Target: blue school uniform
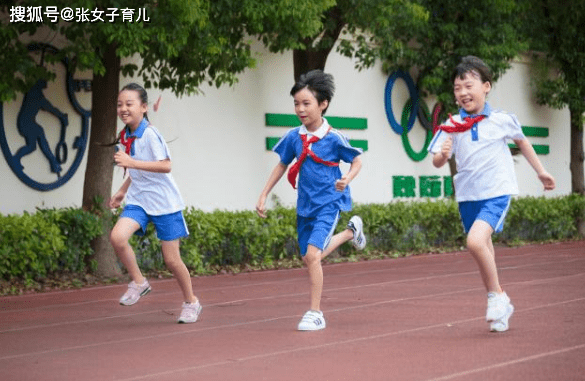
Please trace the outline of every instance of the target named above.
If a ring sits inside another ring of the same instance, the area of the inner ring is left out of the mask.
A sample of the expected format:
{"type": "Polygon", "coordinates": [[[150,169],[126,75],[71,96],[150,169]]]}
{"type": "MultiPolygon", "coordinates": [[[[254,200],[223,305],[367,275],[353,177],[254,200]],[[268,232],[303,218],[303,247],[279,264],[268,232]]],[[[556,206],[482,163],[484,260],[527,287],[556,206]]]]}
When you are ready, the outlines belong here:
{"type": "MultiPolygon", "coordinates": [[[[329,166],[315,162],[309,155],[302,164],[299,174],[298,183],[297,214],[297,226],[302,255],[306,254],[306,245],[311,244],[323,250],[327,245],[339,218],[339,211],[351,211],[351,195],[349,186],[342,192],[335,190],[335,183],[343,176],[338,166],[329,166]],[[307,228],[307,224],[315,225],[318,229],[307,228]],[[323,224],[323,216],[331,216],[326,218],[327,223],[323,224]],[[318,230],[322,233],[317,232],[313,235],[313,230],[318,230]],[[316,235],[320,237],[310,237],[316,235]]],[[[350,163],[362,153],[361,149],[352,147],[345,136],[331,128],[324,118],[323,124],[314,134],[310,134],[304,125],[289,130],[272,149],[280,156],[281,162],[287,166],[302,154],[303,146],[300,135],[306,134],[319,136],[320,140],[312,144],[310,148],[319,158],[325,161],[338,163],[342,161],[350,163]]]]}

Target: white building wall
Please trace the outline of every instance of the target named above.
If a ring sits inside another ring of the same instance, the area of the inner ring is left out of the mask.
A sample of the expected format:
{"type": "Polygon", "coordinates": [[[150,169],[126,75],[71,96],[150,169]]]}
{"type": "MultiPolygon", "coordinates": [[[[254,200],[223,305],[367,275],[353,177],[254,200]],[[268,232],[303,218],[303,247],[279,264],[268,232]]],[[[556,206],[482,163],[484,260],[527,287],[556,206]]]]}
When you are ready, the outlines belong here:
{"type": "MultiPolygon", "coordinates": [[[[258,47],[258,66],[245,72],[235,87],[212,88],[203,86],[203,94],[176,98],[170,91],[148,90],[151,105],[162,94],[162,101],[158,112],[149,111],[150,121],[157,126],[169,144],[173,161],[173,174],[187,205],[207,211],[216,209],[237,210],[253,210],[259,194],[278,159],[277,155],[265,150],[265,137],[283,135],[287,128],[265,126],[265,113],[294,114],[293,102],[289,92],[293,84],[292,53],[272,54],[258,47]]],[[[406,154],[399,135],[393,132],[386,118],[384,106],[384,90],[388,76],[383,73],[380,66],[360,72],[356,71],[351,60],[332,52],[327,62],[326,71],[334,75],[337,89],[327,115],[367,118],[368,130],[342,130],[350,139],[368,140],[369,149],[363,156],[364,168],[352,184],[353,200],[358,203],[384,203],[394,201],[392,177],[396,175],[416,177],[434,175],[446,176],[450,173],[447,166],[438,170],[432,166],[430,156],[421,162],[414,162],[406,154]]],[[[529,138],[534,144],[549,144],[551,154],[538,156],[545,166],[557,179],[557,190],[547,193],[548,197],[570,193],[569,150],[569,110],[555,110],[535,105],[529,83],[529,64],[516,61],[511,68],[495,85],[488,99],[492,106],[516,113],[523,126],[549,127],[550,135],[546,138],[529,138]]],[[[72,180],[54,191],[40,192],[28,187],[16,177],[4,159],[0,156],[0,172],[2,179],[0,190],[0,213],[19,213],[41,207],[81,206],[84,178],[85,158],[72,180]]],[[[543,195],[542,187],[535,174],[523,157],[517,156],[515,160],[521,195],[543,195]]],[[[16,130],[16,117],[22,101],[22,97],[4,106],[4,124],[13,154],[25,142],[16,130]]],[[[70,126],[79,124],[77,115],[67,101],[62,79],[49,85],[44,94],[59,109],[68,113],[70,126]]],[[[49,173],[47,162],[38,149],[23,160],[26,172],[52,179],[56,176],[49,173]]],[[[284,177],[272,191],[284,205],[294,206],[296,194],[284,177]]],[[[58,140],[58,119],[44,114],[36,120],[44,127],[53,148],[58,140]]],[[[398,119],[409,94],[402,81],[397,81],[394,91],[394,113],[398,119]]],[[[424,132],[418,122],[408,136],[414,149],[419,151],[424,141],[424,132]]],[[[122,169],[116,168],[114,175],[114,193],[122,182],[122,169]]],[[[89,108],[90,94],[77,93],[83,105],[89,108]]],[[[121,86],[135,79],[122,78],[121,86]]],[[[68,164],[72,159],[73,151],[70,147],[68,164]]],[[[118,131],[123,127],[118,121],[118,131]]],[[[427,100],[430,107],[435,103],[427,100]]]]}

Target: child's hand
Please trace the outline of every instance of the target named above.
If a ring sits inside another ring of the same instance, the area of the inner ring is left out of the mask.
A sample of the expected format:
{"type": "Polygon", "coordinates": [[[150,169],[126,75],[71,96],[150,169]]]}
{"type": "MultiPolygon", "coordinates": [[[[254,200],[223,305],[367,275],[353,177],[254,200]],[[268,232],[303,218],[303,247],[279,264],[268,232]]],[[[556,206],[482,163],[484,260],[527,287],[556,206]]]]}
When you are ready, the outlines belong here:
{"type": "Polygon", "coordinates": [[[555,187],[555,181],[554,177],[547,172],[546,171],[538,175],[539,180],[543,183],[545,191],[546,190],[553,190],[555,187]]]}
{"type": "Polygon", "coordinates": [[[114,209],[120,207],[125,195],[125,194],[119,191],[118,191],[109,199],[108,204],[109,208],[114,209]]]}
{"type": "Polygon", "coordinates": [[[441,153],[444,158],[447,159],[451,156],[452,144],[452,137],[450,136],[448,136],[444,142],[441,148],[441,153]]]}
{"type": "Polygon", "coordinates": [[[335,187],[336,191],[344,191],[347,186],[349,185],[349,181],[346,176],[342,176],[341,179],[337,180],[335,183],[335,187]]]}
{"type": "Polygon", "coordinates": [[[131,167],[131,166],[133,159],[127,154],[123,151],[122,150],[118,150],[114,155],[114,160],[116,164],[117,165],[121,167],[127,168],[131,167]]]}
{"type": "Polygon", "coordinates": [[[259,217],[260,216],[262,218],[266,218],[266,212],[265,203],[266,197],[262,196],[261,196],[256,206],[256,211],[259,217]]]}

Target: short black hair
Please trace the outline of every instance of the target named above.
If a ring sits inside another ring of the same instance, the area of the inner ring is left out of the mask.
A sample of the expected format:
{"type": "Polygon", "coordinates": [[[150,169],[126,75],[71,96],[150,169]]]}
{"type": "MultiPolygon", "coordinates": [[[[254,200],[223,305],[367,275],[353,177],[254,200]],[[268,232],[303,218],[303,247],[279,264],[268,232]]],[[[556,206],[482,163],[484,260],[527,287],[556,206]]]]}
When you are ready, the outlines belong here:
{"type": "Polygon", "coordinates": [[[482,82],[488,82],[492,85],[492,75],[491,71],[487,65],[479,58],[474,56],[469,55],[462,58],[460,62],[456,67],[453,72],[451,78],[451,82],[454,82],[456,78],[463,79],[466,73],[474,72],[478,73],[482,82]]]}
{"type": "MultiPolygon", "coordinates": [[[[316,69],[301,75],[299,79],[292,88],[289,95],[293,96],[301,90],[307,88],[313,93],[319,104],[326,100],[330,103],[334,94],[335,88],[333,76],[330,74],[324,73],[322,70],[316,69]]],[[[326,112],[327,108],[324,109],[323,114],[326,112]]]]}

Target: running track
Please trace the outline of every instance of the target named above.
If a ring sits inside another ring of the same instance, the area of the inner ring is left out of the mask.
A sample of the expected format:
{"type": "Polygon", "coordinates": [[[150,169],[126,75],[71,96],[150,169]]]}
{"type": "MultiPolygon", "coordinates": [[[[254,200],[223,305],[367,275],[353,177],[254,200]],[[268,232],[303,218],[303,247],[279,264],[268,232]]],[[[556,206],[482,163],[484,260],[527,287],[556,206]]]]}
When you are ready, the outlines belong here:
{"type": "Polygon", "coordinates": [[[80,290],[0,298],[0,381],[89,380],[388,380],[585,380],[585,241],[496,249],[501,281],[516,307],[509,332],[491,334],[485,321],[485,295],[475,263],[466,252],[331,265],[324,266],[325,289],[322,304],[329,327],[320,332],[297,332],[296,325],[308,306],[308,277],[305,269],[272,271],[194,278],[194,287],[204,306],[201,320],[194,324],[175,324],[181,301],[180,291],[174,280],[152,281],[153,291],[135,306],[123,307],[116,302],[125,289],[124,285],[88,288],[80,290]]]}

